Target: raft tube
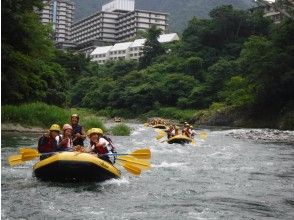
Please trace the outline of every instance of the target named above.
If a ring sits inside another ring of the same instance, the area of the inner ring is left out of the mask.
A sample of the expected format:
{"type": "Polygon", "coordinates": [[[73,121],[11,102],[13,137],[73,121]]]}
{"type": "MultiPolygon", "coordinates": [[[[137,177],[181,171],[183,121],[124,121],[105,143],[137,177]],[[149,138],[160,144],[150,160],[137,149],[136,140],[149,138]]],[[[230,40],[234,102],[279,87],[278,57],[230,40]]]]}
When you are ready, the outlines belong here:
{"type": "Polygon", "coordinates": [[[177,135],[167,140],[167,143],[171,144],[176,143],[182,144],[189,143],[190,143],[194,140],[184,135],[177,135]]]}
{"type": "Polygon", "coordinates": [[[33,168],[33,172],[36,177],[40,179],[45,181],[68,182],[91,181],[98,182],[113,178],[120,178],[121,174],[119,170],[111,164],[101,159],[94,155],[88,153],[70,152],[60,152],[50,157],[40,161],[35,164],[33,168]]]}
{"type": "Polygon", "coordinates": [[[158,124],[151,127],[161,129],[167,129],[167,126],[162,124],[158,124]]]}

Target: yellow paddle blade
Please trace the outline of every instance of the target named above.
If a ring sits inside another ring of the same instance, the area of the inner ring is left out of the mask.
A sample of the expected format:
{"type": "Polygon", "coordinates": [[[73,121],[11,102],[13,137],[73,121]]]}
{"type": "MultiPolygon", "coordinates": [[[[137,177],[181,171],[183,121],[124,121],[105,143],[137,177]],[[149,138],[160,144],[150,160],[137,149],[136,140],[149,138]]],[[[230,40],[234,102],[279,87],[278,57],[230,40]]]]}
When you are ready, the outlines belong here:
{"type": "Polygon", "coordinates": [[[22,156],[23,155],[11,155],[10,157],[9,155],[8,161],[10,166],[15,166],[23,163],[22,156]]]}
{"type": "Polygon", "coordinates": [[[158,134],[156,137],[157,141],[158,140],[162,138],[167,135],[165,131],[160,129],[155,129],[155,130],[158,134]]]}
{"type": "Polygon", "coordinates": [[[20,148],[19,150],[20,154],[27,153],[34,154],[38,154],[39,153],[37,149],[29,148],[20,148]]]}
{"type": "Polygon", "coordinates": [[[139,175],[141,174],[141,170],[138,168],[130,164],[126,163],[127,164],[121,164],[125,169],[126,170],[131,173],[138,176],[139,175]]]}
{"type": "Polygon", "coordinates": [[[148,123],[144,123],[144,127],[148,127],[150,125],[148,123]]]}
{"type": "Polygon", "coordinates": [[[205,131],[201,131],[200,133],[199,131],[199,136],[201,139],[205,139],[209,136],[208,135],[205,131]]]}
{"type": "Polygon", "coordinates": [[[193,146],[196,146],[196,141],[193,139],[191,143],[192,143],[193,146]]]}
{"type": "Polygon", "coordinates": [[[151,168],[151,165],[149,160],[147,160],[137,159],[130,156],[120,156],[116,158],[121,161],[122,161],[123,164],[131,164],[131,165],[141,169],[147,170],[151,168]]]}
{"type": "Polygon", "coordinates": [[[40,154],[39,153],[35,154],[37,153],[23,153],[22,155],[22,159],[23,161],[27,161],[35,159],[35,158],[40,156],[40,154]]]}
{"type": "Polygon", "coordinates": [[[20,152],[22,156],[22,160],[25,161],[27,161],[35,159],[35,158],[40,156],[40,154],[37,149],[29,148],[20,148],[20,152]]]}
{"type": "Polygon", "coordinates": [[[143,149],[139,149],[129,154],[130,155],[136,158],[141,159],[150,159],[151,157],[151,152],[149,148],[144,149],[143,147],[143,149]]]}

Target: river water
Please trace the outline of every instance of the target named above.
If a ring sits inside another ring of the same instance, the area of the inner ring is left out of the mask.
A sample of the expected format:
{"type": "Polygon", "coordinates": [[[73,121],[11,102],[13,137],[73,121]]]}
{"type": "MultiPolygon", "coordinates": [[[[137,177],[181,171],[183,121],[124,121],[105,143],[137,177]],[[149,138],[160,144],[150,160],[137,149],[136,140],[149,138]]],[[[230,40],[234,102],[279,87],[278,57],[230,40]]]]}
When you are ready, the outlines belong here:
{"type": "MultiPolygon", "coordinates": [[[[121,168],[123,178],[99,183],[66,184],[42,182],[32,177],[32,167],[37,160],[29,161],[22,165],[15,167],[10,167],[7,162],[7,157],[12,154],[16,154],[20,146],[36,147],[38,134],[2,133],[1,180],[2,191],[1,206],[1,219],[165,219],[290,219],[294,219],[294,148],[293,143],[273,142],[265,142],[243,138],[235,138],[231,133],[239,133],[235,130],[207,129],[208,136],[206,140],[196,139],[196,146],[161,143],[155,139],[156,134],[152,128],[146,128],[138,124],[129,124],[134,129],[130,137],[112,137],[119,153],[127,153],[139,148],[151,147],[152,155],[152,167],[149,171],[143,172],[138,178],[121,168]]],[[[261,130],[267,136],[268,130],[261,130]]]]}

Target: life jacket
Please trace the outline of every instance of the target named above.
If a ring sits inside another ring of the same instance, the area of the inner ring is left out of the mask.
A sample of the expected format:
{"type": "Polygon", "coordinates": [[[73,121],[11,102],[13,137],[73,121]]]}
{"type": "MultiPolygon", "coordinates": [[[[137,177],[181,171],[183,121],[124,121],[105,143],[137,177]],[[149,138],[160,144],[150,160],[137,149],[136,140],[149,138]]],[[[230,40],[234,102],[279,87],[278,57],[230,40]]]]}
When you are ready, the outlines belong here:
{"type": "MultiPolygon", "coordinates": [[[[77,124],[78,125],[72,125],[73,130],[72,135],[72,139],[74,139],[76,134],[78,133],[82,134],[82,126],[77,124]]],[[[73,142],[73,146],[79,145],[84,146],[84,139],[82,138],[78,138],[80,139],[75,139],[73,142]]]]}
{"type": "Polygon", "coordinates": [[[97,147],[95,143],[91,142],[90,141],[90,145],[93,146],[94,146],[93,152],[95,152],[97,154],[101,155],[109,153],[109,152],[106,146],[104,146],[101,144],[100,143],[97,147]]]}
{"type": "Polygon", "coordinates": [[[47,153],[56,151],[57,147],[57,142],[55,138],[42,136],[39,140],[38,143],[38,151],[41,153],[47,153]]]}
{"type": "Polygon", "coordinates": [[[188,128],[184,128],[183,132],[181,133],[183,134],[190,138],[191,138],[191,134],[188,128]]]}
{"type": "Polygon", "coordinates": [[[116,152],[115,147],[113,144],[112,140],[110,140],[112,139],[108,137],[103,135],[102,138],[103,138],[108,141],[111,148],[111,152],[114,152],[112,153],[116,152]]]}

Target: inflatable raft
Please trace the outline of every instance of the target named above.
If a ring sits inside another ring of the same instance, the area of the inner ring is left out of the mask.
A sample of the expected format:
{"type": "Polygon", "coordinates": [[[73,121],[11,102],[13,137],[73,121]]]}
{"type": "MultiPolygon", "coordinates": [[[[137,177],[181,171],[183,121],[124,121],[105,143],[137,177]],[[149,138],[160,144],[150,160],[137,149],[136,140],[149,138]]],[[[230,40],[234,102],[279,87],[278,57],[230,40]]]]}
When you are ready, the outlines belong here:
{"type": "Polygon", "coordinates": [[[167,129],[167,126],[162,124],[158,124],[151,127],[161,129],[167,129]]]}
{"type": "Polygon", "coordinates": [[[62,152],[54,155],[38,162],[34,165],[33,170],[35,176],[40,179],[46,181],[70,182],[77,181],[102,181],[113,178],[119,178],[121,174],[119,170],[111,164],[88,153],[70,152],[62,152]]]}
{"type": "Polygon", "coordinates": [[[171,144],[176,143],[182,144],[189,143],[190,143],[194,140],[184,135],[177,135],[167,140],[167,143],[171,144]]]}

